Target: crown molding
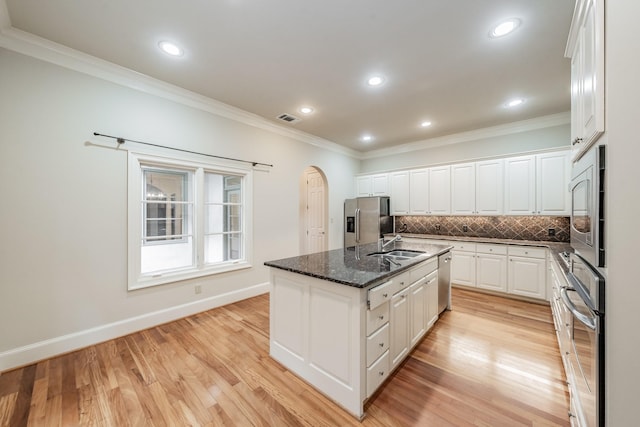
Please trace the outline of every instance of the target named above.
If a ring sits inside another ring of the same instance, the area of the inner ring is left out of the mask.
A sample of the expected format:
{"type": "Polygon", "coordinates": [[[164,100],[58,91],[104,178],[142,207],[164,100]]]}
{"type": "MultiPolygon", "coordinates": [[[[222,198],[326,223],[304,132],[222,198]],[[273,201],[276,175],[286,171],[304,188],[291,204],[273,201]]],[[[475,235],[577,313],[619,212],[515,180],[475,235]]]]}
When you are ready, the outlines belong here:
{"type": "Polygon", "coordinates": [[[417,151],[446,145],[450,145],[495,137],[551,127],[562,125],[570,123],[570,112],[564,112],[556,114],[490,127],[424,140],[362,153],[361,159],[369,159],[417,151]]]}
{"type": "Polygon", "coordinates": [[[207,112],[308,144],[358,159],[362,158],[362,153],[307,133],[271,122],[259,116],[210,98],[137,72],[40,37],[11,27],[5,1],[0,0],[0,46],[7,49],[120,85],[207,112]],[[3,27],[6,23],[9,27],[3,27]]]}

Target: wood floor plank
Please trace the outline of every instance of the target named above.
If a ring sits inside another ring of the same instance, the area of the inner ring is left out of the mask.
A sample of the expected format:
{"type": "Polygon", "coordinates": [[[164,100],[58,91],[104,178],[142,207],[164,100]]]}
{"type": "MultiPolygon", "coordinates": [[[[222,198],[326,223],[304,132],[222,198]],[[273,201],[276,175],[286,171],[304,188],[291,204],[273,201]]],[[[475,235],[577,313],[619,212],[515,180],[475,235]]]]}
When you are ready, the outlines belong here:
{"type": "Polygon", "coordinates": [[[62,425],[164,426],[170,425],[233,426],[363,426],[367,427],[422,426],[568,426],[568,395],[549,307],[461,289],[453,289],[453,311],[445,313],[402,365],[365,405],[367,414],[361,422],[269,357],[269,296],[263,295],[211,310],[29,366],[0,374],[0,427],[62,425]]]}

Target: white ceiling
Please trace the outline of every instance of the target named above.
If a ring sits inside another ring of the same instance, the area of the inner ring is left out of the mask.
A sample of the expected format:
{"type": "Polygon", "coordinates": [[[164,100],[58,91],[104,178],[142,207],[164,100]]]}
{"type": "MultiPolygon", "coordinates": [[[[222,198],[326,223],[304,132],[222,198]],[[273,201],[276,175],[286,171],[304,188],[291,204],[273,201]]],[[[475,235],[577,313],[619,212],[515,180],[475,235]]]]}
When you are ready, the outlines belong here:
{"type": "Polygon", "coordinates": [[[275,117],[285,112],[304,119],[289,126],[361,152],[568,111],[570,107],[570,63],[563,55],[575,0],[217,0],[201,1],[139,0],[5,0],[13,27],[195,92],[280,123],[275,117]],[[494,39],[487,37],[492,26],[512,16],[523,20],[519,29],[504,38],[494,39]],[[186,50],[182,58],[170,58],[156,48],[160,40],[173,40],[186,50]],[[369,88],[364,81],[372,73],[382,73],[387,79],[381,87],[369,88]],[[515,97],[527,98],[522,107],[505,109],[504,102],[515,97]],[[316,111],[309,117],[297,112],[302,105],[312,105],[316,111]],[[375,138],[367,144],[359,139],[366,132],[375,138]],[[429,129],[418,126],[425,119],[434,123],[429,129]]]}

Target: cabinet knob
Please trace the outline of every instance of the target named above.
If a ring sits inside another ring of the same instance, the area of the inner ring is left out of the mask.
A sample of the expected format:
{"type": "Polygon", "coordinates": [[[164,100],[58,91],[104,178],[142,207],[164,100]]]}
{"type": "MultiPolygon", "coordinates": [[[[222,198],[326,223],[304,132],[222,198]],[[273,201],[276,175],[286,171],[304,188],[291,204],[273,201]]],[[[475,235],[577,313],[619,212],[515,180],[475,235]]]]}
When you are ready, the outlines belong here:
{"type": "Polygon", "coordinates": [[[380,348],[381,347],[384,347],[384,343],[379,343],[380,348]]]}
{"type": "Polygon", "coordinates": [[[379,375],[382,376],[384,376],[384,371],[379,371],[379,375]]]}
{"type": "Polygon", "coordinates": [[[385,298],[389,297],[388,296],[388,293],[384,293],[383,296],[385,298]]]}
{"type": "Polygon", "coordinates": [[[379,320],[384,320],[384,315],[380,315],[379,317],[378,315],[379,320]]]}

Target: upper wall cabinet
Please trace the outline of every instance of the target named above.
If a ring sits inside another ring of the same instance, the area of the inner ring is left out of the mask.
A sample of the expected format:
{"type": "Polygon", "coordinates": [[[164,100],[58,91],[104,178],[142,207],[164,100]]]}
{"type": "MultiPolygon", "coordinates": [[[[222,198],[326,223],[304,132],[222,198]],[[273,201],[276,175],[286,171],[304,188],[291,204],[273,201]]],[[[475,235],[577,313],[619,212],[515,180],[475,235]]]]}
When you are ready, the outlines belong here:
{"type": "Polygon", "coordinates": [[[503,211],[503,159],[451,165],[451,213],[457,215],[500,215],[503,211]]]}
{"type": "Polygon", "coordinates": [[[382,196],[389,196],[389,176],[385,173],[380,174],[364,175],[356,177],[356,197],[382,196]]]}
{"type": "Polygon", "coordinates": [[[391,205],[392,215],[445,215],[450,213],[451,190],[450,185],[450,165],[438,167],[395,172],[390,174],[391,190],[391,205]]]}
{"type": "Polygon", "coordinates": [[[391,207],[391,215],[408,215],[410,211],[410,171],[400,171],[398,172],[394,172],[390,174],[391,197],[390,201],[391,207]]]}
{"type": "Polygon", "coordinates": [[[570,164],[569,151],[540,154],[536,156],[536,212],[541,215],[560,216],[570,216],[570,193],[567,185],[570,180],[570,164]]]}
{"type": "Polygon", "coordinates": [[[564,55],[571,58],[571,128],[572,160],[577,160],[599,137],[604,131],[605,122],[604,115],[604,0],[578,0],[576,3],[566,50],[564,55]]]}
{"type": "Polygon", "coordinates": [[[451,210],[451,166],[441,166],[437,167],[429,168],[429,188],[428,192],[429,204],[429,213],[433,215],[445,215],[450,214],[451,210]]]}
{"type": "Polygon", "coordinates": [[[536,155],[515,157],[505,159],[505,199],[505,215],[542,215],[565,216],[570,214],[570,201],[568,187],[570,172],[570,163],[567,151],[561,151],[536,155]]]}
{"type": "Polygon", "coordinates": [[[534,215],[536,212],[535,199],[536,201],[535,188],[535,156],[523,156],[505,159],[505,215],[534,215]]]}

